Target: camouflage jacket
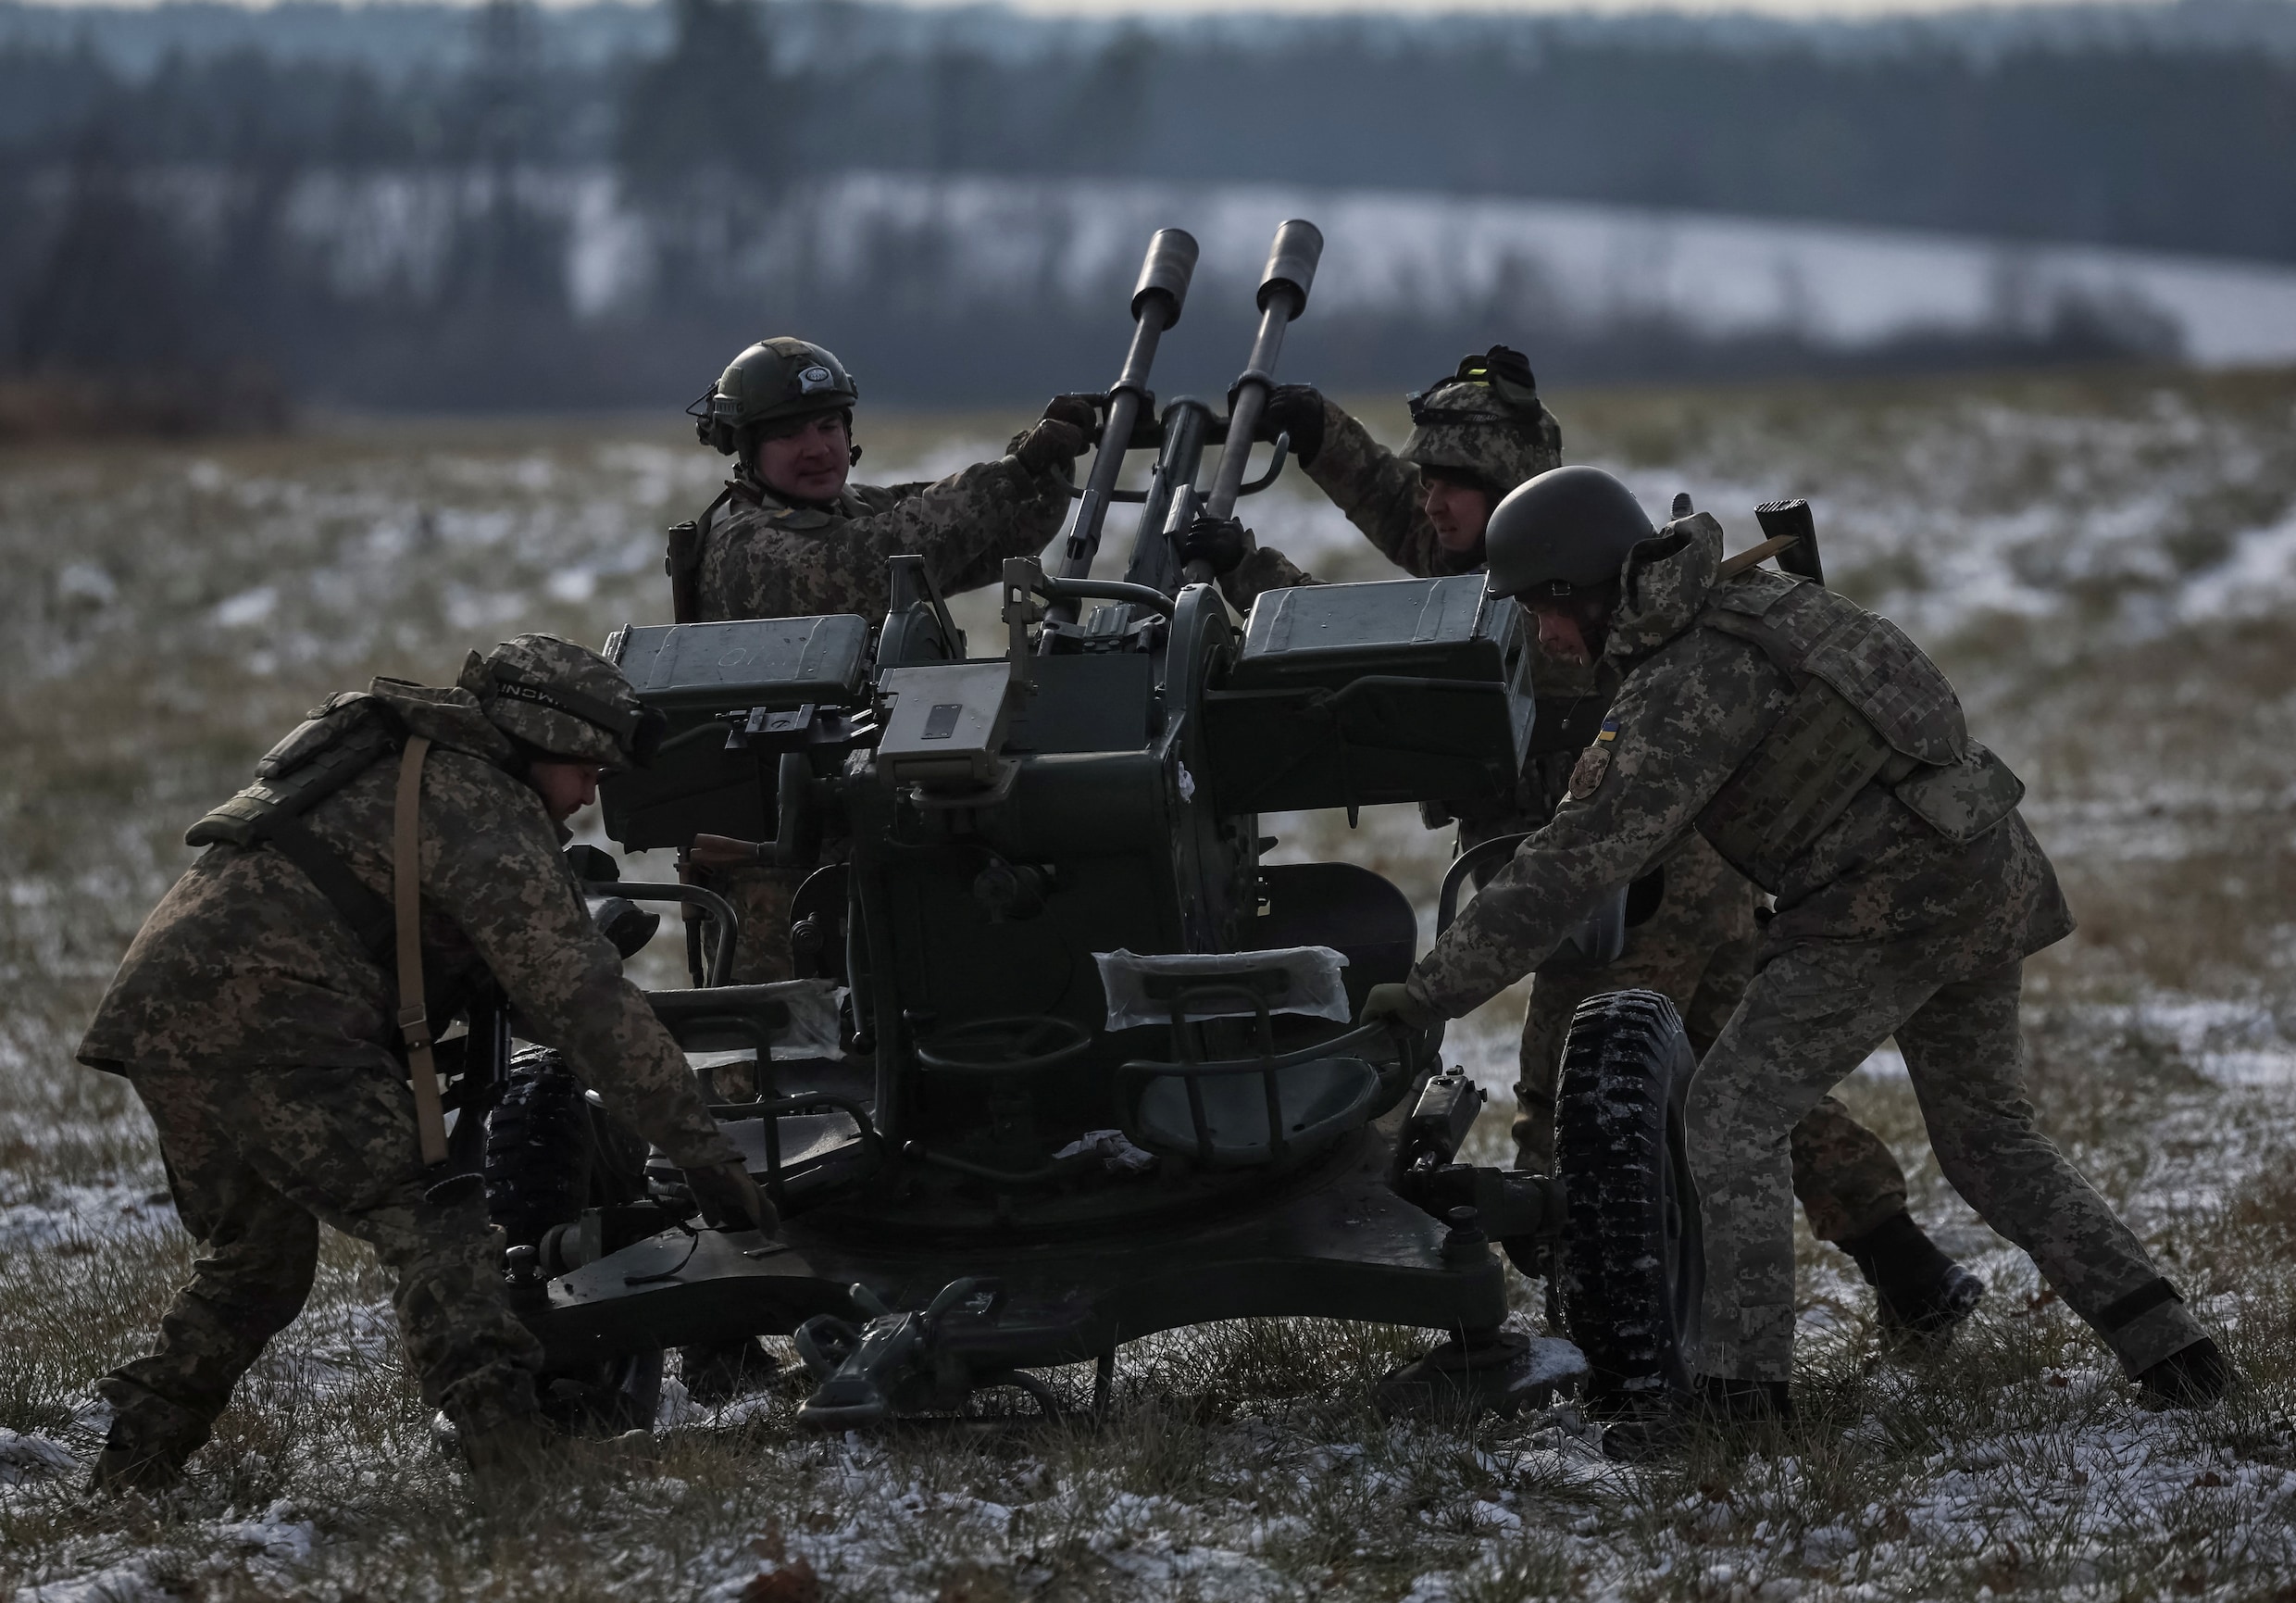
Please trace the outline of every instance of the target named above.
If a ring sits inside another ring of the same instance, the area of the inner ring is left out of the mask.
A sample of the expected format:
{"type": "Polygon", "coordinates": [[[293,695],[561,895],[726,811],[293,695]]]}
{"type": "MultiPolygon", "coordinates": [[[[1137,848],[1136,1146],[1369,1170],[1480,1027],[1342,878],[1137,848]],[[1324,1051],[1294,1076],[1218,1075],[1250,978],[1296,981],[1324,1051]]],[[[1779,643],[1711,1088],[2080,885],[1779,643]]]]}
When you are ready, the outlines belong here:
{"type": "Polygon", "coordinates": [[[944,594],[973,589],[998,580],[1004,558],[1036,554],[1057,533],[1069,507],[1069,479],[1055,470],[1031,475],[1010,455],[971,467],[937,482],[885,487],[849,485],[830,508],[786,501],[746,479],[735,479],[703,519],[695,588],[699,620],[855,613],[874,620],[888,607],[887,563],[894,555],[922,555],[944,594]]]}
{"type": "MultiPolygon", "coordinates": [[[[563,1049],[576,1071],[617,1113],[684,1166],[734,1161],[736,1153],[703,1105],[682,1054],[622,971],[617,951],[593,924],[560,853],[560,834],[534,791],[505,770],[513,750],[467,692],[376,683],[414,732],[436,741],[425,768],[420,813],[422,927],[430,992],[443,1000],[493,974],[535,1039],[563,1049]]],[[[305,1066],[398,1066],[395,975],[375,963],[322,893],[287,858],[268,846],[212,846],[170,890],[136,935],[77,1053],[90,1066],[213,1072],[305,1066]]],[[[391,897],[396,756],[388,756],[305,814],[302,820],[377,895],[391,897]]]]}
{"type": "MultiPolygon", "coordinates": [[[[1682,840],[1791,703],[1797,687],[1757,645],[1705,621],[1722,555],[1722,529],[1703,514],[1675,524],[1632,557],[1604,658],[1625,675],[1601,739],[1578,761],[1566,798],[1547,826],[1521,847],[1416,966],[1409,983],[1415,996],[1448,1017],[1465,1014],[1538,966],[1605,893],[1632,878],[1682,840]]],[[[1778,909],[1766,930],[1766,953],[1802,943],[1858,946],[1952,980],[1989,971],[2063,937],[2073,925],[2048,859],[2017,814],[1959,845],[1920,820],[1890,789],[1869,783],[1790,867],[1776,889],[1778,909]]],[[[1777,582],[1776,575],[1750,574],[1728,583],[1777,582]]]]}
{"type": "MultiPolygon", "coordinates": [[[[1451,552],[1442,546],[1422,507],[1424,489],[1418,467],[1397,457],[1373,438],[1361,422],[1326,398],[1324,440],[1306,473],[1380,554],[1415,577],[1448,576],[1476,571],[1485,561],[1480,542],[1468,552],[1451,552]]],[[[1248,554],[1243,563],[1222,580],[1223,593],[1239,612],[1246,612],[1261,592],[1316,582],[1274,547],[1260,547],[1248,554]]]]}

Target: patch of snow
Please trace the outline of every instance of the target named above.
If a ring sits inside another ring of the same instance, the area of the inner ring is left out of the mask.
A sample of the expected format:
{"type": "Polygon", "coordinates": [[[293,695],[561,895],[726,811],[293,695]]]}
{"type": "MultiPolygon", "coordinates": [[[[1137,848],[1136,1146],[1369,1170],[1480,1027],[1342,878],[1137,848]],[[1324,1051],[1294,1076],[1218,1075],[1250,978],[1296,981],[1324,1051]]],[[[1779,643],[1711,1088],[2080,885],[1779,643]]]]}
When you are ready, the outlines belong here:
{"type": "Polygon", "coordinates": [[[0,1484],[11,1485],[70,1475],[79,1469],[79,1460],[68,1446],[48,1437],[0,1428],[0,1484]]]}
{"type": "Polygon", "coordinates": [[[276,609],[280,597],[279,588],[274,585],[263,585],[240,593],[217,605],[210,615],[216,626],[229,628],[250,626],[267,620],[276,609]]]}

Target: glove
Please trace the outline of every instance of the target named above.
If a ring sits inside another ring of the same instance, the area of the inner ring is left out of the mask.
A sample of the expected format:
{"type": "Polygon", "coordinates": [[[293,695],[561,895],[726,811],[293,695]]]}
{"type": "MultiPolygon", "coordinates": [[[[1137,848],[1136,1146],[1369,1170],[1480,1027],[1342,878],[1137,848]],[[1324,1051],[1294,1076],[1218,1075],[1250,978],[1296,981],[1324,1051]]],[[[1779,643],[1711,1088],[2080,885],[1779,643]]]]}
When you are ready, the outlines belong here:
{"type": "Polygon", "coordinates": [[[1102,396],[1068,394],[1054,396],[1047,405],[1042,414],[1043,418],[1069,424],[1080,432],[1090,443],[1099,425],[1099,411],[1097,404],[1105,398],[1102,396]]]}
{"type": "Polygon", "coordinates": [[[1391,983],[1375,985],[1367,993],[1357,1021],[1358,1024],[1383,1023],[1416,1033],[1424,1033],[1442,1020],[1439,1014],[1411,995],[1405,983],[1391,983]]]}
{"type": "Polygon", "coordinates": [[[685,1180],[698,1201],[704,1219],[714,1228],[724,1230],[754,1229],[769,1235],[778,1226],[778,1212],[742,1164],[737,1161],[706,1168],[685,1170],[685,1180]]]}
{"type": "Polygon", "coordinates": [[[1279,432],[1290,435],[1292,454],[1304,469],[1319,452],[1323,440],[1326,417],[1324,398],[1313,385],[1290,384],[1272,387],[1266,402],[1257,431],[1259,439],[1272,442],[1279,432]]]}
{"type": "Polygon", "coordinates": [[[1071,422],[1047,414],[1015,445],[1012,454],[1030,475],[1039,475],[1056,470],[1067,474],[1086,446],[1086,432],[1071,422]]]}
{"type": "Polygon", "coordinates": [[[1231,573],[1241,565],[1251,547],[1252,536],[1238,519],[1197,518],[1183,533],[1179,545],[1183,565],[1199,561],[1205,563],[1217,577],[1231,573]]]}

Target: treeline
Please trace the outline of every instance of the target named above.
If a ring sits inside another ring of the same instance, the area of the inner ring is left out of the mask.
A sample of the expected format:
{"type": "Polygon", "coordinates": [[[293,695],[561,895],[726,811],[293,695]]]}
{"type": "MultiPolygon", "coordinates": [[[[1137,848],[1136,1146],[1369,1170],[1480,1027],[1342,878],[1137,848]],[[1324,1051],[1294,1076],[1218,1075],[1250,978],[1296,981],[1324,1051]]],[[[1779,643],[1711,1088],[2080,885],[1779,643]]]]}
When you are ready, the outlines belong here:
{"type": "Polygon", "coordinates": [[[143,21],[115,13],[71,43],[56,15],[0,6],[0,148],[20,159],[60,155],[100,116],[133,148],[179,159],[290,145],[309,160],[446,160],[496,147],[507,71],[521,106],[515,148],[530,160],[599,161],[642,145],[682,160],[692,143],[662,119],[632,131],[618,116],[633,82],[660,78],[660,46],[641,52],[642,22],[676,51],[702,26],[713,44],[682,54],[679,113],[733,144],[768,144],[787,169],[1075,173],[1407,188],[1617,202],[2296,260],[2296,7],[2231,0],[2041,18],[2013,31],[1998,13],[1854,28],[1575,18],[1264,19],[1093,27],[973,10],[944,19],[844,0],[782,0],[753,13],[762,52],[706,11],[668,0],[665,19],[639,7],[591,6],[574,13],[410,6],[388,36],[374,18],[341,14],[342,49],[321,50],[326,6],[302,5],[271,52],[207,6],[164,6],[143,21]],[[204,52],[180,43],[144,75],[116,64],[139,29],[155,37],[214,41],[204,52]],[[206,30],[162,26],[178,10],[208,19],[206,30]]]}
{"type": "MultiPolygon", "coordinates": [[[[1005,16],[920,34],[918,16],[829,0],[670,0],[653,50],[569,48],[567,19],[515,0],[452,15],[451,51],[169,47],[137,71],[86,35],[0,31],[0,431],[42,414],[66,427],[268,425],[297,400],[402,407],[579,407],[682,401],[748,338],[803,327],[876,377],[875,395],[929,401],[1003,399],[1079,383],[1116,362],[1126,284],[1060,278],[1065,222],[1054,218],[990,282],[952,280],[955,221],[925,216],[854,244],[821,238],[822,194],[855,169],[1113,176],[1572,196],[2296,258],[2296,68],[2275,52],[2037,42],[1984,55],[1941,42],[1845,52],[1837,31],[1691,34],[1515,19],[1058,29],[1005,16]]],[[[1314,319],[1296,348],[1327,383],[1404,384],[1497,337],[1531,346],[1550,374],[1607,379],[2061,360],[2173,351],[2176,332],[2076,302],[2014,327],[1926,332],[1845,352],[1787,327],[1717,339],[1651,312],[1589,328],[1502,288],[1476,304],[1405,305],[1314,319]]],[[[1219,332],[1244,311],[1207,307],[1191,328],[1219,332]]],[[[282,35],[309,40],[321,8],[303,6],[282,35]]]]}

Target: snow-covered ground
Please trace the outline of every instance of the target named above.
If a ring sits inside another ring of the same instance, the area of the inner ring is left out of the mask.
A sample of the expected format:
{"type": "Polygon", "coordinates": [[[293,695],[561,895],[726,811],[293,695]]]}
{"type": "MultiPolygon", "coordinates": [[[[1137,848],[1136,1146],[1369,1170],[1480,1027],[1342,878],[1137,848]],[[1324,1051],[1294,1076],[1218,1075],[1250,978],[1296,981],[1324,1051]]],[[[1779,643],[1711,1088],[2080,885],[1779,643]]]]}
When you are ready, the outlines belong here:
{"type": "MultiPolygon", "coordinates": [[[[669,1382],[654,1459],[571,1476],[508,1521],[472,1515],[401,1363],[384,1281],[364,1251],[331,1236],[311,1308],[266,1358],[173,1500],[84,1507],[73,1492],[105,1421],[90,1383],[141,1342],[190,1258],[132,1098],[67,1061],[86,1008],[143,912],[185,859],[178,834],[306,705],[372,670],[442,679],[472,640],[534,626],[596,640],[617,622],[660,618],[659,530],[711,495],[719,461],[667,433],[504,427],[196,446],[0,455],[0,695],[15,755],[0,783],[0,1597],[47,1603],[181,1597],[666,1596],[731,1599],[1066,1597],[1689,1598],[2271,1596],[2296,1572],[2296,1185],[2287,1130],[2295,1112],[2296,638],[2280,620],[2296,598],[2296,381],[2287,374],[1555,397],[1574,457],[1617,467],[1654,509],[1683,488],[1750,544],[1753,501],[1798,492],[1816,504],[1830,573],[1941,653],[1978,727],[2034,784],[2030,816],[2065,870],[2084,930],[2030,970],[2034,1096],[2046,1125],[2149,1241],[2255,1383],[2205,1416],[2143,1413],[2092,1339],[1939,1181],[1901,1063],[1879,1053],[1842,1092],[1908,1164],[1917,1213],[1993,1287],[1977,1323],[1942,1357],[1885,1355],[1873,1339],[1867,1294],[1836,1252],[1802,1241],[1801,1422],[1750,1452],[1703,1441],[1682,1464],[1612,1466],[1568,1408],[1512,1423],[1385,1425],[1367,1410],[1370,1382],[1417,1346],[1410,1334],[1294,1321],[1214,1327],[1127,1346],[1111,1424],[817,1438],[796,1431],[792,1386],[711,1412],[669,1382]]],[[[1409,809],[1369,809],[1356,831],[1325,815],[1270,820],[1287,854],[1367,861],[1428,903],[1445,849],[1409,809]]],[[[1246,507],[1261,537],[1332,576],[1375,577],[1378,564],[1332,510],[1291,482],[1246,507]]],[[[1018,420],[863,419],[872,470],[929,475],[995,448],[1018,420]]],[[[1502,1001],[1454,1030],[1450,1050],[1500,1096],[1475,1140],[1500,1153],[1515,1022],[1502,1001]]]]}

